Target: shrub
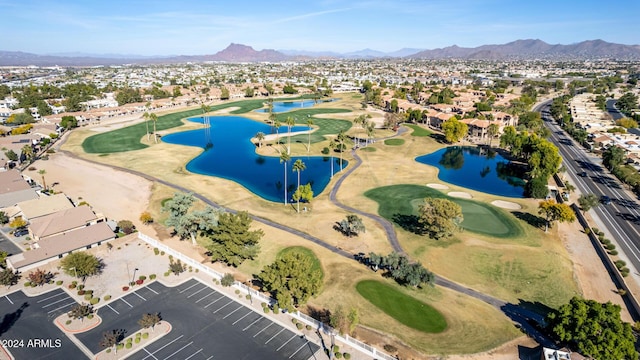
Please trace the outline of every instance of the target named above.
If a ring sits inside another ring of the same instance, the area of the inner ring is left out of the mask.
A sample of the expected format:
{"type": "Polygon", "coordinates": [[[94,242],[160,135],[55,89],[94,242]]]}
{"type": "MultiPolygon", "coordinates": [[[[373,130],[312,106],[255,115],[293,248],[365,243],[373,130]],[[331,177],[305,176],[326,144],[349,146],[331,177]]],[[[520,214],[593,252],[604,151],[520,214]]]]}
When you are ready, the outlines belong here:
{"type": "Polygon", "coordinates": [[[84,295],[85,295],[85,291],[83,290],[79,290],[78,289],[77,294],[81,296],[84,295]]]}
{"type": "Polygon", "coordinates": [[[165,252],[163,251],[161,251],[160,255],[163,256],[165,255],[165,252]]]}
{"type": "Polygon", "coordinates": [[[71,324],[72,320],[68,320],[64,323],[67,325],[71,324]]]}
{"type": "Polygon", "coordinates": [[[344,359],[349,360],[351,356],[350,353],[345,352],[344,354],[343,352],[343,355],[344,359]]]}
{"type": "Polygon", "coordinates": [[[311,325],[307,325],[305,327],[307,331],[308,329],[308,331],[312,330],[312,329],[311,325]]]}
{"type": "Polygon", "coordinates": [[[168,271],[164,273],[164,276],[167,277],[172,273],[169,271],[168,271]]]}
{"type": "Polygon", "coordinates": [[[85,294],[84,297],[85,300],[91,300],[92,296],[91,294],[85,294]]]}
{"type": "Polygon", "coordinates": [[[627,294],[626,290],[622,289],[617,289],[616,293],[617,292],[620,296],[623,296],[627,294]]]}
{"type": "Polygon", "coordinates": [[[220,282],[222,286],[227,287],[234,285],[235,279],[232,274],[228,273],[225,273],[220,282]]]}
{"type": "Polygon", "coordinates": [[[342,357],[342,353],[339,352],[335,352],[334,355],[336,359],[341,359],[342,357]]]}
{"type": "Polygon", "coordinates": [[[338,345],[334,345],[332,348],[332,352],[336,353],[339,352],[339,347],[338,345]]]}
{"type": "Polygon", "coordinates": [[[145,339],[147,339],[149,336],[150,335],[146,332],[142,334],[142,338],[145,339]]]}
{"type": "Polygon", "coordinates": [[[324,147],[321,152],[322,154],[326,155],[330,153],[330,149],[328,147],[324,147]]]}
{"type": "Polygon", "coordinates": [[[298,322],[299,321],[295,318],[293,318],[291,319],[293,324],[297,324],[298,322]]]}
{"type": "Polygon", "coordinates": [[[235,292],[236,295],[240,294],[240,290],[238,289],[236,289],[235,292]]]}
{"type": "Polygon", "coordinates": [[[133,223],[129,220],[122,220],[118,221],[117,226],[122,233],[126,234],[130,234],[134,232],[135,231],[135,227],[133,223]]]}
{"type": "Polygon", "coordinates": [[[58,285],[58,286],[63,284],[63,280],[58,280],[57,282],[56,280],[56,285],[58,285]]]}
{"type": "Polygon", "coordinates": [[[296,326],[298,330],[300,330],[305,326],[301,323],[296,323],[296,326]]]}
{"type": "Polygon", "coordinates": [[[28,281],[24,283],[24,287],[30,287],[31,285],[32,284],[28,281]]]}
{"type": "Polygon", "coordinates": [[[100,299],[99,297],[95,297],[90,299],[90,304],[93,305],[97,305],[95,304],[99,303],[100,299]]]}
{"type": "Polygon", "coordinates": [[[144,281],[145,280],[139,279],[134,282],[138,285],[142,285],[144,281]]]}
{"type": "Polygon", "coordinates": [[[621,274],[623,277],[627,277],[629,275],[630,271],[628,268],[624,267],[625,268],[620,269],[621,274]]]}
{"type": "Polygon", "coordinates": [[[156,274],[151,274],[149,277],[150,280],[154,280],[156,278],[156,274]]]}
{"type": "Polygon", "coordinates": [[[147,224],[153,223],[154,220],[151,214],[150,213],[145,211],[146,212],[141,213],[140,218],[139,218],[142,223],[147,224]]]}
{"type": "Polygon", "coordinates": [[[614,262],[616,267],[620,270],[626,266],[626,262],[622,260],[617,260],[614,262]]]}
{"type": "Polygon", "coordinates": [[[248,300],[251,300],[251,295],[248,294],[244,297],[248,300]]]}
{"type": "Polygon", "coordinates": [[[128,291],[129,290],[129,286],[123,286],[122,289],[124,291],[128,291]]]}
{"type": "Polygon", "coordinates": [[[106,301],[111,299],[111,295],[106,295],[102,298],[106,301]]]}
{"type": "Polygon", "coordinates": [[[81,284],[76,287],[80,290],[83,290],[85,286],[81,284]]]}
{"type": "Polygon", "coordinates": [[[135,341],[136,345],[137,344],[142,340],[138,337],[136,337],[134,341],[135,341]]]}
{"type": "Polygon", "coordinates": [[[107,348],[106,351],[106,353],[111,353],[111,348],[107,348]]]}
{"type": "Polygon", "coordinates": [[[90,315],[87,315],[88,320],[89,319],[93,319],[94,315],[92,314],[88,314],[90,315]]]}
{"type": "Polygon", "coordinates": [[[268,314],[270,311],[269,307],[263,307],[263,312],[266,314],[268,314]]]}
{"type": "Polygon", "coordinates": [[[124,348],[124,344],[122,343],[120,343],[116,346],[117,350],[122,350],[124,348]]]}
{"type": "Polygon", "coordinates": [[[383,347],[384,350],[390,353],[394,353],[398,351],[398,349],[394,346],[390,344],[385,344],[383,347]]]}
{"type": "Polygon", "coordinates": [[[76,288],[76,285],[72,283],[73,284],[69,284],[68,287],[69,289],[73,289],[76,288]]]}
{"type": "Polygon", "coordinates": [[[594,233],[594,234],[598,235],[600,234],[600,230],[597,228],[593,227],[592,230],[594,233]]]}
{"type": "Polygon", "coordinates": [[[614,256],[618,255],[618,251],[614,249],[615,250],[612,250],[608,251],[609,254],[613,256],[614,256]]]}
{"type": "Polygon", "coordinates": [[[125,346],[127,349],[131,349],[133,345],[132,344],[131,342],[127,342],[125,346]]]}
{"type": "Polygon", "coordinates": [[[160,253],[160,251],[157,247],[153,249],[155,255],[159,255],[160,253]]]}
{"type": "Polygon", "coordinates": [[[143,281],[147,279],[147,277],[143,275],[141,275],[140,277],[139,275],[139,280],[143,280],[143,281]]]}
{"type": "Polygon", "coordinates": [[[261,303],[262,308],[268,307],[266,306],[268,305],[264,302],[261,303]]]}
{"type": "Polygon", "coordinates": [[[608,250],[615,250],[616,247],[615,246],[613,243],[608,243],[610,244],[606,244],[605,247],[608,250]]]}

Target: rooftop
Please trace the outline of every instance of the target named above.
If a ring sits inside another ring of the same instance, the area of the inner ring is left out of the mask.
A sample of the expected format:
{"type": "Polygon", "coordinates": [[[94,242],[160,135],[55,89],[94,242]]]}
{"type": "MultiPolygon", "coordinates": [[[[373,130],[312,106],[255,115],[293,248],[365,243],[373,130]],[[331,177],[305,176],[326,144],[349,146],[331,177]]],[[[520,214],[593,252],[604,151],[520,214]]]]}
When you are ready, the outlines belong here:
{"type": "Polygon", "coordinates": [[[56,234],[84,226],[97,219],[96,214],[91,210],[89,206],[80,206],[62,210],[47,215],[36,218],[31,221],[30,228],[35,238],[39,239],[56,234]]]}
{"type": "Polygon", "coordinates": [[[73,205],[66,195],[61,193],[50,196],[45,196],[35,199],[24,201],[17,204],[24,216],[30,221],[36,218],[57,212],[63,210],[72,208],[73,205]]]}

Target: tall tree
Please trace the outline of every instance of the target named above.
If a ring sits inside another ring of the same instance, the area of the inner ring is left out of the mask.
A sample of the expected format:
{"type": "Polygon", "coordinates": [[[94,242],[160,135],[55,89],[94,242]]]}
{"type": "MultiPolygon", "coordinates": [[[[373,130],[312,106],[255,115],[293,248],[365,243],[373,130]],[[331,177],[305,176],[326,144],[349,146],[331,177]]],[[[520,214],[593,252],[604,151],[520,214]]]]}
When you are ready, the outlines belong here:
{"type": "MultiPolygon", "coordinates": [[[[297,172],[297,186],[299,189],[300,185],[300,173],[306,169],[306,165],[304,163],[301,159],[297,159],[293,164],[292,166],[292,170],[296,172],[297,172]]],[[[298,198],[297,203],[297,211],[299,214],[300,210],[300,206],[299,208],[300,202],[298,198]]]]}
{"type": "Polygon", "coordinates": [[[425,198],[425,204],[420,206],[419,210],[418,221],[425,231],[432,237],[436,239],[440,239],[449,237],[453,235],[454,231],[458,229],[463,220],[462,210],[460,206],[452,201],[444,199],[434,198],[425,198]]]}
{"type": "Polygon", "coordinates": [[[288,132],[288,139],[287,154],[291,155],[291,128],[295,125],[295,121],[293,117],[289,116],[288,116],[285,121],[286,126],[287,124],[288,132]]]}
{"type": "Polygon", "coordinates": [[[270,292],[276,299],[280,308],[287,309],[293,311],[295,307],[302,305],[312,296],[318,293],[322,285],[322,272],[317,270],[313,258],[304,253],[296,251],[286,253],[280,257],[273,263],[264,267],[258,277],[266,291],[270,292]]]}
{"type": "Polygon", "coordinates": [[[281,153],[280,157],[280,161],[284,166],[284,204],[287,205],[288,203],[287,190],[288,186],[287,179],[287,165],[288,161],[292,158],[287,154],[285,153],[281,153]]]}
{"type": "Polygon", "coordinates": [[[313,198],[314,193],[311,187],[311,184],[304,184],[306,185],[298,186],[292,197],[294,201],[298,202],[298,213],[299,211],[299,204],[300,200],[307,201],[305,202],[310,203],[313,198]]]}
{"type": "Polygon", "coordinates": [[[343,168],[343,156],[342,154],[346,146],[345,144],[347,137],[344,131],[340,131],[337,136],[336,139],[339,144],[340,160],[340,169],[342,172],[343,168]]]}
{"type": "Polygon", "coordinates": [[[80,319],[82,322],[86,316],[87,318],[88,316],[93,314],[94,312],[93,306],[89,304],[81,303],[83,304],[78,304],[74,305],[68,313],[68,316],[73,319],[80,319]]]}
{"type": "Polygon", "coordinates": [[[156,130],[156,125],[158,118],[158,116],[154,113],[153,113],[149,115],[149,119],[153,122],[153,126],[154,142],[157,143],[158,141],[156,130]]]}
{"type": "Polygon", "coordinates": [[[600,203],[598,197],[594,194],[582,194],[578,199],[578,203],[580,206],[583,212],[587,212],[591,209],[599,205],[600,203]]]}
{"type": "Polygon", "coordinates": [[[41,175],[44,190],[46,191],[47,189],[45,178],[46,170],[44,169],[42,169],[38,171],[38,174],[41,175]]]}
{"type": "MultiPolygon", "coordinates": [[[[279,129],[281,126],[281,125],[280,121],[276,119],[273,124],[274,127],[276,131],[276,143],[275,141],[276,147],[279,143],[279,129]]],[[[280,152],[279,149],[278,151],[280,152]]]]}
{"type": "Polygon", "coordinates": [[[311,135],[312,125],[314,125],[314,120],[309,117],[306,122],[306,126],[307,125],[309,129],[308,132],[308,145],[307,150],[308,148],[308,154],[310,151],[310,141],[311,135]]]}
{"type": "Polygon", "coordinates": [[[102,333],[102,338],[99,345],[104,348],[113,348],[117,354],[117,346],[124,338],[125,330],[121,329],[116,329],[118,330],[113,330],[102,333]]]}
{"type": "Polygon", "coordinates": [[[187,214],[195,199],[192,193],[184,193],[174,193],[174,196],[170,199],[166,201],[162,209],[163,212],[168,212],[169,216],[166,222],[166,226],[173,226],[176,234],[180,234],[184,233],[182,218],[187,214]]]}
{"type": "Polygon", "coordinates": [[[151,328],[153,332],[154,326],[161,322],[162,319],[159,313],[155,312],[157,313],[149,313],[143,314],[142,318],[138,320],[138,325],[145,329],[147,328],[151,328]]]}
{"type": "Polygon", "coordinates": [[[146,129],[147,141],[149,141],[150,140],[150,136],[148,123],[150,119],[150,114],[149,112],[144,112],[143,117],[143,118],[145,122],[146,129]]]}
{"type": "Polygon", "coordinates": [[[607,148],[603,153],[602,157],[604,166],[611,171],[624,163],[625,158],[624,149],[614,145],[607,148]]]}
{"type": "Polygon", "coordinates": [[[102,260],[91,254],[84,252],[75,252],[63,257],[60,263],[61,269],[68,275],[80,278],[84,281],[88,277],[100,274],[105,265],[102,260]]]}
{"type": "Polygon", "coordinates": [[[0,271],[0,285],[7,286],[8,288],[13,285],[17,284],[21,276],[18,272],[14,272],[13,270],[9,268],[5,268],[4,270],[0,271]]]}
{"type": "Polygon", "coordinates": [[[492,141],[499,133],[499,126],[497,125],[498,124],[492,123],[488,126],[487,133],[487,134],[489,138],[489,147],[493,146],[492,145],[492,141]]]}
{"type": "Polygon", "coordinates": [[[441,128],[445,136],[445,140],[450,143],[454,143],[462,140],[466,136],[468,131],[468,127],[466,123],[460,122],[456,117],[452,117],[441,124],[441,128]]]}
{"type": "Polygon", "coordinates": [[[264,235],[263,230],[250,230],[252,219],[246,211],[241,211],[236,214],[228,213],[224,213],[219,216],[218,225],[212,229],[208,236],[211,243],[206,246],[209,251],[212,261],[222,261],[229,265],[236,267],[240,265],[245,259],[253,259],[259,253],[259,241],[264,235]]]}
{"type": "Polygon", "coordinates": [[[265,136],[264,132],[259,132],[257,133],[256,133],[255,137],[258,141],[259,146],[260,148],[262,147],[262,143],[265,138],[265,136]]]}
{"type": "Polygon", "coordinates": [[[568,205],[563,203],[561,204],[557,203],[553,200],[544,200],[539,203],[538,208],[538,213],[544,216],[546,221],[545,232],[548,230],[548,227],[552,226],[554,221],[565,222],[573,222],[576,218],[575,214],[572,209],[568,205]]]}
{"type": "Polygon", "coordinates": [[[620,315],[621,309],[619,305],[615,305],[610,302],[604,303],[574,297],[566,304],[560,306],[557,311],[550,312],[546,319],[547,327],[556,339],[568,345],[582,354],[597,359],[638,359],[638,354],[634,345],[636,341],[631,325],[622,321],[620,315]]]}

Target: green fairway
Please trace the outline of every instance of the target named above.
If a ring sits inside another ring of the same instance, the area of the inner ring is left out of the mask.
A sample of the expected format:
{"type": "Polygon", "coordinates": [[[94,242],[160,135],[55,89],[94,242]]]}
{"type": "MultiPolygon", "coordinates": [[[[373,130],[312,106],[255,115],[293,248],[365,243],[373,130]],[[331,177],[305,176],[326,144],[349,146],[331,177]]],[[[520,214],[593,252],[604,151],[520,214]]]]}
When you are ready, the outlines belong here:
{"type": "MultiPolygon", "coordinates": [[[[91,136],[82,143],[84,152],[101,154],[122,152],[143,149],[149,146],[139,141],[147,133],[146,124],[142,122],[131,126],[91,136]]],[[[351,122],[344,120],[313,118],[314,124],[320,128],[311,135],[311,143],[325,140],[324,135],[338,133],[342,130],[347,131],[351,126],[351,122]]],[[[159,116],[156,125],[156,132],[177,127],[183,124],[182,119],[203,115],[201,109],[193,109],[159,116]]],[[[221,104],[211,107],[211,112],[232,107],[239,107],[229,114],[243,114],[263,107],[266,100],[246,100],[221,104]]],[[[296,123],[304,125],[307,118],[317,114],[343,113],[350,111],[342,109],[305,109],[276,115],[282,123],[288,115],[298,119],[296,123]]],[[[307,135],[300,135],[292,138],[293,142],[297,140],[305,143],[309,140],[307,135]]],[[[149,132],[153,130],[153,124],[149,122],[149,132]]]]}
{"type": "Polygon", "coordinates": [[[356,289],[360,295],[384,312],[406,326],[410,327],[417,330],[429,333],[439,333],[443,331],[447,328],[447,322],[441,313],[429,305],[415,299],[398,291],[392,287],[377,281],[371,280],[365,280],[356,284],[356,289]]]}
{"type": "Polygon", "coordinates": [[[403,125],[406,126],[412,129],[413,131],[410,136],[423,137],[427,137],[432,135],[432,132],[417,125],[407,124],[403,125]]]}
{"type": "Polygon", "coordinates": [[[425,197],[444,198],[452,201],[461,206],[464,218],[461,226],[466,230],[500,238],[511,238],[520,236],[524,233],[522,228],[511,214],[495,207],[478,201],[450,197],[440,191],[424,186],[406,184],[408,185],[395,185],[382,187],[369,190],[363,194],[379,204],[378,213],[389,220],[410,231],[412,220],[415,224],[418,206],[425,197]]]}
{"type": "Polygon", "coordinates": [[[312,250],[308,248],[300,246],[294,246],[285,248],[278,252],[276,258],[280,258],[284,255],[290,253],[298,253],[306,256],[312,259],[313,267],[313,271],[321,273],[321,279],[325,278],[324,277],[324,273],[322,269],[320,261],[312,250]]]}
{"type": "Polygon", "coordinates": [[[367,152],[375,152],[376,150],[376,148],[374,147],[367,146],[365,147],[360,148],[360,151],[367,152]]]}
{"type": "Polygon", "coordinates": [[[384,144],[390,146],[399,146],[404,144],[406,140],[402,139],[386,139],[385,141],[384,139],[384,144]]]}

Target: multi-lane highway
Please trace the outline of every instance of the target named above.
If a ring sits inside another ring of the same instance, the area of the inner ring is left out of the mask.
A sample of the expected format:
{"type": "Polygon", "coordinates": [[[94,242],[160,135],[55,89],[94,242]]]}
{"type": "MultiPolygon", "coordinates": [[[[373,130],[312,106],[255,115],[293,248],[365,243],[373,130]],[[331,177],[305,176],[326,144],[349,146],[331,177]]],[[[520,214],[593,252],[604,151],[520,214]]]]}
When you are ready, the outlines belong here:
{"type": "Polygon", "coordinates": [[[623,184],[603,167],[600,159],[587,152],[581,145],[576,142],[554,122],[550,112],[550,101],[538,105],[534,111],[540,111],[546,126],[550,129],[552,134],[549,140],[558,147],[568,174],[571,178],[573,183],[582,194],[594,194],[599,197],[608,196],[611,200],[610,205],[601,204],[593,210],[612,238],[619,245],[618,250],[624,253],[635,270],[640,270],[640,206],[635,196],[623,189],[623,184]]]}

